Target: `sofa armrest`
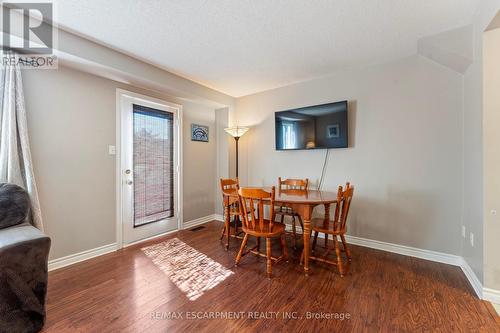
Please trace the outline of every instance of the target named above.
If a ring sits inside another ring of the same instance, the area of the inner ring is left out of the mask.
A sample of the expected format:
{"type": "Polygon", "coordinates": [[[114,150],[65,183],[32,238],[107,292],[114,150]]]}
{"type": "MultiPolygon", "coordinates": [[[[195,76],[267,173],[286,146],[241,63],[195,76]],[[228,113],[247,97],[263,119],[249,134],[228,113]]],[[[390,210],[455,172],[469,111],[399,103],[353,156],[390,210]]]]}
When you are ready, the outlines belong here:
{"type": "Polygon", "coordinates": [[[27,223],[22,224],[10,227],[4,229],[0,229],[0,252],[1,252],[7,249],[11,246],[16,246],[24,242],[29,242],[38,239],[45,238],[50,239],[39,230],[27,223]]]}
{"type": "Polygon", "coordinates": [[[35,332],[41,329],[45,320],[45,299],[47,290],[48,270],[48,257],[51,240],[37,229],[26,224],[0,229],[0,332],[6,331],[11,332],[35,332]]]}

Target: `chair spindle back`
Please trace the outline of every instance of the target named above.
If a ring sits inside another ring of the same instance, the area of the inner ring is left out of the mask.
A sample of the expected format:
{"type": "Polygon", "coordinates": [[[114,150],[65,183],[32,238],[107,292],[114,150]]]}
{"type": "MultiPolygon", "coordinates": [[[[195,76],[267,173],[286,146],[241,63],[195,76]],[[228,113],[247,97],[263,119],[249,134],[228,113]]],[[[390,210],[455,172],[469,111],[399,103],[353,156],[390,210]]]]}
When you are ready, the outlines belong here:
{"type": "Polygon", "coordinates": [[[342,188],[342,186],[339,186],[337,194],[337,203],[335,208],[334,225],[334,230],[340,232],[345,232],[346,224],[349,211],[354,191],[354,187],[349,184],[351,183],[346,183],[345,189],[342,188]]]}
{"type": "Polygon", "coordinates": [[[270,205],[270,228],[271,230],[273,225],[275,192],[275,188],[273,185],[271,192],[268,192],[262,189],[256,188],[240,188],[238,192],[239,195],[240,205],[243,211],[243,224],[245,228],[254,229],[256,228],[257,224],[262,227],[264,224],[264,205],[270,205]]]}
{"type": "Polygon", "coordinates": [[[220,178],[220,184],[223,197],[223,204],[225,205],[229,205],[230,197],[230,195],[234,195],[238,191],[239,187],[239,180],[238,178],[234,179],[224,179],[220,178]]]}
{"type": "Polygon", "coordinates": [[[308,188],[308,182],[309,182],[308,178],[304,179],[284,179],[283,181],[281,177],[278,178],[279,189],[282,190],[292,189],[303,190],[307,190],[308,188]]]}

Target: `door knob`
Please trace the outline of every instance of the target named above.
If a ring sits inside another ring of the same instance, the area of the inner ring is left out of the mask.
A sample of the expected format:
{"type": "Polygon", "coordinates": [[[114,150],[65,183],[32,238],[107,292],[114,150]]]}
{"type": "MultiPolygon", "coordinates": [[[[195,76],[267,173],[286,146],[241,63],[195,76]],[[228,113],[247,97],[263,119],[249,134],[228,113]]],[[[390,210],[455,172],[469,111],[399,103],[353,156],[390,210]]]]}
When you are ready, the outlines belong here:
{"type": "Polygon", "coordinates": [[[125,174],[130,174],[131,172],[130,168],[129,170],[128,168],[126,171],[125,169],[125,174]]]}

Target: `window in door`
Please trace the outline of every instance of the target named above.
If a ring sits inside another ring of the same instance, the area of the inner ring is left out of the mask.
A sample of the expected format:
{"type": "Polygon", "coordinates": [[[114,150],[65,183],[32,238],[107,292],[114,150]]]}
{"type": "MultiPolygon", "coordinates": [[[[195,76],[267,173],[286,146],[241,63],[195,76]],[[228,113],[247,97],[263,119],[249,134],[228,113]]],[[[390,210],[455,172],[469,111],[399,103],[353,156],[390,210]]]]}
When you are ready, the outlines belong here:
{"type": "Polygon", "coordinates": [[[174,169],[173,122],[174,116],[171,112],[162,111],[139,105],[133,104],[133,160],[134,196],[134,227],[140,226],[174,216],[174,169]]]}

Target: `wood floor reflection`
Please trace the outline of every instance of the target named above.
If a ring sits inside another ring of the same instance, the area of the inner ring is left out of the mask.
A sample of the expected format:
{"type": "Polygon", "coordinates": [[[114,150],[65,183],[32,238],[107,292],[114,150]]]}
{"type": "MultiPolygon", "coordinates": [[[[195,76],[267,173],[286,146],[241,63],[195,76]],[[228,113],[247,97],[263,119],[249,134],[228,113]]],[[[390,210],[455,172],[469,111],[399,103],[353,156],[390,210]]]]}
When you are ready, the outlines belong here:
{"type": "Polygon", "coordinates": [[[234,258],[238,247],[235,241],[227,252],[219,241],[221,222],[209,222],[201,230],[194,232],[186,230],[158,240],[132,247],[49,273],[49,285],[47,309],[47,321],[44,332],[185,332],[224,332],[233,331],[246,332],[297,331],[324,332],[328,331],[357,332],[433,331],[464,332],[473,331],[500,332],[498,315],[490,304],[477,298],[460,268],[452,266],[351,245],[353,261],[348,275],[341,279],[334,267],[313,263],[311,276],[305,277],[298,261],[299,252],[290,251],[291,257],[289,263],[280,263],[273,267],[273,280],[266,279],[263,259],[247,255],[238,267],[234,267],[234,258]],[[190,299],[140,248],[176,238],[234,273],[194,300],[190,299]]]}
{"type": "Polygon", "coordinates": [[[207,291],[215,287],[228,277],[234,273],[209,257],[189,246],[177,238],[173,238],[163,242],[147,246],[141,249],[152,261],[155,265],[163,271],[169,278],[186,296],[189,300],[194,301],[200,297],[207,291]]]}

